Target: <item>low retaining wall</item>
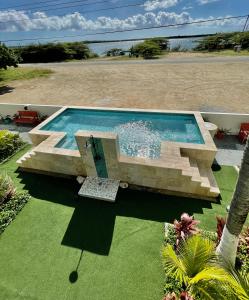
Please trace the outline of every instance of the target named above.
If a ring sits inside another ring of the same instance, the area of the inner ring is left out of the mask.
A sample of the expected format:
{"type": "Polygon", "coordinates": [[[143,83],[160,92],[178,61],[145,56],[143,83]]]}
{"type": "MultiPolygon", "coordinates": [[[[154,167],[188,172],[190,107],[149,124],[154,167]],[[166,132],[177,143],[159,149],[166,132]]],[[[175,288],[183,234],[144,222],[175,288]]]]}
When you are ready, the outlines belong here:
{"type": "Polygon", "coordinates": [[[230,130],[230,134],[236,134],[239,132],[241,123],[249,123],[249,114],[239,114],[233,113],[235,114],[229,113],[205,112],[201,112],[202,116],[205,120],[206,121],[213,123],[219,128],[228,129],[230,130]]]}
{"type": "MultiPolygon", "coordinates": [[[[230,129],[231,134],[237,134],[240,128],[240,123],[249,123],[249,114],[226,113],[212,112],[201,112],[202,116],[205,120],[215,124],[220,128],[226,129],[230,129]]],[[[37,111],[41,115],[45,115],[50,116],[57,111],[63,107],[59,105],[46,105],[24,104],[20,104],[0,103],[0,112],[3,116],[8,115],[13,115],[19,110],[23,110],[26,105],[29,110],[33,110],[37,111]]]]}
{"type": "Polygon", "coordinates": [[[4,116],[9,115],[13,116],[13,115],[17,113],[17,111],[24,110],[24,107],[27,106],[29,111],[30,110],[36,111],[42,116],[49,116],[51,115],[60,109],[61,109],[62,106],[50,105],[43,105],[23,104],[14,104],[4,103],[0,103],[0,114],[4,116]]]}

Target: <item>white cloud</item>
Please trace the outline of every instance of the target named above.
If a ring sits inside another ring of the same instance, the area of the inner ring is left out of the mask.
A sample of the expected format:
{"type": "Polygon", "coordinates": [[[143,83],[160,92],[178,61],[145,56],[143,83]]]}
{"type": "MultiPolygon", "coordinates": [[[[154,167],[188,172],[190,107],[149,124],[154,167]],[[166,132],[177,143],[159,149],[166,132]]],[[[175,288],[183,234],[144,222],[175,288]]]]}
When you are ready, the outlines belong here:
{"type": "Polygon", "coordinates": [[[194,8],[191,6],[185,6],[181,9],[184,10],[190,10],[194,8]]]}
{"type": "Polygon", "coordinates": [[[200,5],[204,5],[209,3],[221,1],[219,0],[197,0],[197,1],[200,5]]]}
{"type": "MultiPolygon", "coordinates": [[[[150,12],[135,15],[122,19],[102,16],[94,20],[88,19],[79,13],[71,13],[64,16],[48,16],[42,12],[37,12],[29,15],[23,11],[23,12],[13,10],[11,11],[0,11],[0,31],[5,32],[32,31],[33,30],[54,31],[73,30],[71,31],[81,30],[84,35],[84,31],[105,30],[121,30],[146,27],[147,26],[157,26],[197,21],[201,19],[193,19],[188,12],[185,11],[179,14],[172,12],[159,11],[158,13],[150,12]]],[[[238,25],[244,20],[229,19],[231,20],[225,20],[215,21],[211,23],[206,23],[198,24],[198,26],[215,26],[234,25],[238,25]]],[[[209,19],[213,19],[213,16],[206,18],[209,19]]]]}
{"type": "Polygon", "coordinates": [[[55,30],[59,31],[66,30],[97,30],[104,29],[102,30],[128,29],[137,28],[145,26],[153,26],[171,24],[186,22],[186,21],[192,20],[187,12],[183,12],[179,14],[161,11],[157,13],[150,12],[134,15],[123,19],[107,17],[103,16],[96,19],[95,20],[87,19],[79,13],[74,13],[63,16],[48,16],[42,12],[36,12],[30,16],[24,12],[17,11],[11,10],[13,11],[0,11],[0,31],[9,32],[23,31],[40,30],[55,30]]]}
{"type": "Polygon", "coordinates": [[[167,8],[172,7],[178,4],[179,1],[177,0],[149,0],[145,2],[143,6],[146,11],[154,11],[152,10],[167,8]]]}

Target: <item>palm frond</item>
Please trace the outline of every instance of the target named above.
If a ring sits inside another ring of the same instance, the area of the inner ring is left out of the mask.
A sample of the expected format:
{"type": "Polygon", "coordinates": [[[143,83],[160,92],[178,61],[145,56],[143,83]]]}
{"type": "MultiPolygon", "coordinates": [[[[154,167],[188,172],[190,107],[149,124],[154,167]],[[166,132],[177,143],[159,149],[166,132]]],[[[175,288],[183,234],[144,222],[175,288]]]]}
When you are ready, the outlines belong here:
{"type": "Polygon", "coordinates": [[[176,254],[172,246],[168,244],[164,247],[164,248],[162,252],[163,259],[165,270],[166,275],[168,275],[172,276],[176,279],[177,279],[182,283],[186,284],[188,280],[188,278],[186,278],[186,274],[184,266],[181,261],[176,254]]]}
{"type": "Polygon", "coordinates": [[[195,235],[187,239],[185,243],[182,244],[179,250],[179,252],[180,258],[186,270],[187,275],[191,278],[193,277],[201,271],[209,264],[215,259],[215,255],[214,250],[215,246],[213,242],[208,239],[203,238],[199,235],[195,235]]]}

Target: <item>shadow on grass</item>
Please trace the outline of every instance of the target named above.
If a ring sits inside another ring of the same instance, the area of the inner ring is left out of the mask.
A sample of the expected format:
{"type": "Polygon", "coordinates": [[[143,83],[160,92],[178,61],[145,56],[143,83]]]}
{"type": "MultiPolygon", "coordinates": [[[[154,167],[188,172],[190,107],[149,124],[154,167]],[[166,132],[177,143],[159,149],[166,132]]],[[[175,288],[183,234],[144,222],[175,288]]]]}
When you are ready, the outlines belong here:
{"type": "Polygon", "coordinates": [[[41,175],[22,172],[17,171],[18,177],[25,186],[24,188],[29,191],[31,196],[38,199],[76,208],[75,209],[66,231],[62,239],[61,244],[65,246],[76,248],[81,250],[81,254],[75,268],[69,275],[69,282],[73,284],[77,282],[78,278],[78,269],[80,265],[84,251],[86,251],[100,255],[108,256],[112,242],[115,224],[116,216],[120,216],[160,222],[172,222],[180,217],[183,211],[190,214],[199,213],[203,213],[203,208],[212,208],[210,203],[206,201],[162,195],[148,192],[120,189],[115,203],[110,203],[98,200],[79,197],[77,196],[80,186],[75,180],[70,180],[41,175]]]}
{"type": "Polygon", "coordinates": [[[121,216],[161,222],[172,222],[177,218],[178,220],[182,212],[186,212],[190,214],[198,213],[199,214],[203,213],[203,208],[212,208],[210,203],[204,200],[183,198],[163,195],[147,192],[120,189],[115,203],[110,203],[93,199],[84,198],[76,196],[80,187],[75,180],[56,178],[48,176],[21,172],[18,176],[32,197],[42,200],[57,203],[63,205],[74,207],[75,209],[61,243],[66,246],[72,247],[101,255],[108,255],[111,246],[116,216],[121,216]]]}
{"type": "Polygon", "coordinates": [[[0,86],[0,95],[4,95],[4,94],[13,92],[14,88],[6,85],[2,86],[0,86]]]}

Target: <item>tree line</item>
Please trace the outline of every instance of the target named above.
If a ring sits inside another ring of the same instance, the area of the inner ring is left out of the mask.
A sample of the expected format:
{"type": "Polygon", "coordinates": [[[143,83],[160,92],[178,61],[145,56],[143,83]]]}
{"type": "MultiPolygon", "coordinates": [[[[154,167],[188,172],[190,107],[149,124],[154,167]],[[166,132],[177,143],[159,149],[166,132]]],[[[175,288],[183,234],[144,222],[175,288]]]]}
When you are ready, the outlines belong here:
{"type": "Polygon", "coordinates": [[[199,44],[192,50],[199,51],[218,51],[230,49],[234,49],[235,46],[240,46],[242,50],[249,50],[249,32],[234,32],[232,33],[218,33],[215,35],[206,37],[202,39],[197,42],[199,44]]]}
{"type": "Polygon", "coordinates": [[[95,57],[98,55],[91,51],[89,47],[82,42],[72,42],[70,43],[53,43],[33,45],[29,45],[21,47],[17,47],[9,48],[4,44],[0,44],[0,68],[6,69],[7,66],[14,66],[16,67],[18,63],[37,63],[58,62],[68,60],[83,60],[95,57]]]}

